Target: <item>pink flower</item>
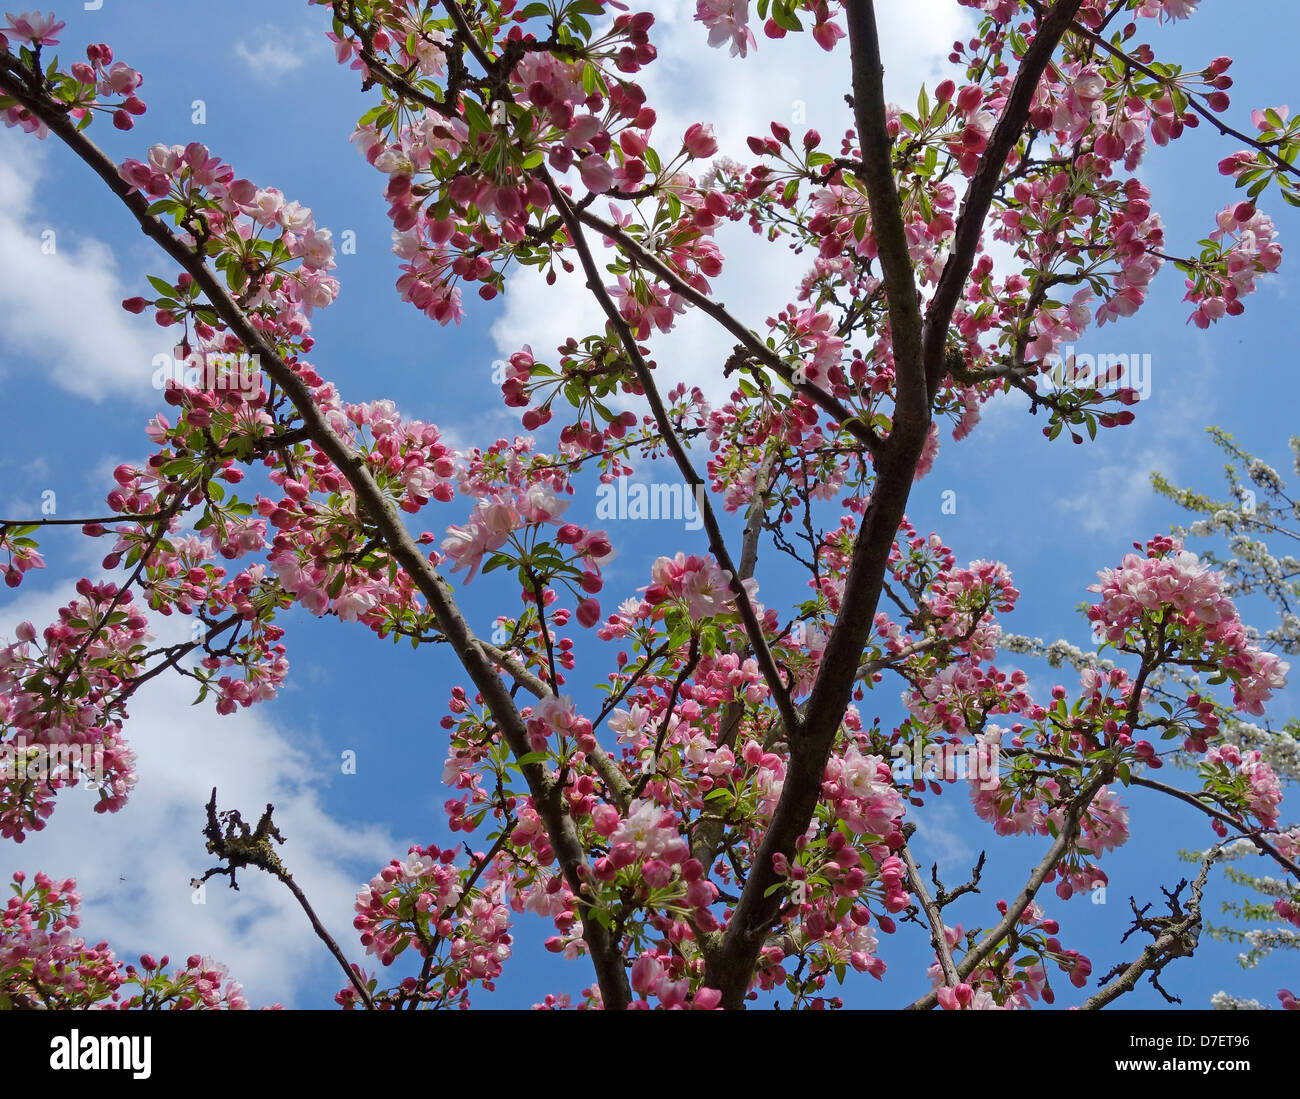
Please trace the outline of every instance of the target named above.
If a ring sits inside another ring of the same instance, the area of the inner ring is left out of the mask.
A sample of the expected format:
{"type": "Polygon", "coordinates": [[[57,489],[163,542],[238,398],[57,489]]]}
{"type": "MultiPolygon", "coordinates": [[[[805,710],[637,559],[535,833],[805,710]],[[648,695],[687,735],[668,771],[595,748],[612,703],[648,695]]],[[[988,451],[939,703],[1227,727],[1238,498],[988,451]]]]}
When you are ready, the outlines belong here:
{"type": "Polygon", "coordinates": [[[845,32],[835,23],[829,20],[825,20],[815,24],[812,31],[813,38],[824,50],[829,51],[833,50],[836,42],[841,38],[845,37],[845,32]]]}
{"type": "Polygon", "coordinates": [[[718,145],[712,125],[696,123],[687,128],[684,140],[684,147],[693,158],[707,158],[716,154],[718,150],[718,145]]]}
{"type": "Polygon", "coordinates": [[[656,989],[663,974],[663,968],[658,959],[652,954],[641,954],[633,964],[630,976],[630,983],[633,990],[648,996],[656,989]]]}
{"type": "Polygon", "coordinates": [[[1162,23],[1165,19],[1176,20],[1188,18],[1195,10],[1201,0],[1144,0],[1140,14],[1149,18],[1158,17],[1162,23]]]}
{"type": "MultiPolygon", "coordinates": [[[[1254,108],[1251,113],[1252,124],[1261,131],[1267,131],[1273,128],[1272,124],[1268,119],[1264,110],[1254,108]]],[[[1284,124],[1289,116],[1289,106],[1282,105],[1272,109],[1280,118],[1284,124]]]]}
{"type": "Polygon", "coordinates": [[[303,266],[314,269],[323,269],[333,266],[334,248],[331,238],[331,231],[327,229],[319,229],[311,231],[299,240],[303,266]]]}
{"type": "Polygon", "coordinates": [[[932,469],[940,447],[940,442],[937,424],[931,422],[926,440],[914,474],[914,481],[918,481],[928,474],[932,469]]]}
{"type": "Polygon", "coordinates": [[[595,194],[603,193],[609,190],[613,184],[613,170],[607,161],[602,157],[595,154],[590,154],[579,163],[579,172],[583,182],[589,191],[595,194]]]}
{"type": "Polygon", "coordinates": [[[7,12],[8,28],[16,35],[38,45],[57,45],[58,39],[53,37],[67,25],[64,21],[56,21],[53,11],[44,17],[39,11],[22,13],[16,16],[7,12]]]}
{"type": "Polygon", "coordinates": [[[108,89],[119,95],[128,96],[135,92],[143,81],[141,74],[124,63],[119,61],[114,63],[108,72],[105,83],[108,89]]]}
{"type": "Polygon", "coordinates": [[[696,993],[693,1000],[693,1007],[697,1010],[716,1010],[721,1002],[721,992],[717,989],[702,986],[696,993]]]}
{"type": "Polygon", "coordinates": [[[548,484],[534,484],[528,488],[521,510],[528,522],[554,522],[569,506],[570,501],[560,498],[548,484]]]}
{"type": "Polygon", "coordinates": [[[944,1010],[961,1010],[970,1008],[974,999],[974,991],[969,984],[961,983],[954,987],[943,987],[938,990],[937,997],[940,1007],[944,1010]]]}
{"type": "Polygon", "coordinates": [[[717,48],[730,41],[730,55],[744,57],[750,47],[756,47],[756,39],[748,25],[749,9],[748,0],[697,0],[695,19],[705,24],[709,28],[708,45],[717,48]]]}
{"type": "Polygon", "coordinates": [[[612,835],[618,827],[621,819],[617,810],[614,806],[607,804],[601,804],[592,810],[591,814],[594,827],[599,834],[607,838],[612,835]]]}
{"type": "Polygon", "coordinates": [[[640,740],[652,715],[648,708],[639,704],[634,704],[630,710],[617,709],[611,714],[608,723],[610,730],[616,733],[620,743],[633,746],[640,740]]]}

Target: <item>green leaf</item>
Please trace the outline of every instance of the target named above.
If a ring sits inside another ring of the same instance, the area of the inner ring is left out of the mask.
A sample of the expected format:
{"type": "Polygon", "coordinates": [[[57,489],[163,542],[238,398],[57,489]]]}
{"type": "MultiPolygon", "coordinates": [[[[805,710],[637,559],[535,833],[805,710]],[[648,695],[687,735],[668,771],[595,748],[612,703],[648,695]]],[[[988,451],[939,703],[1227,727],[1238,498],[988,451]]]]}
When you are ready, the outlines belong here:
{"type": "Polygon", "coordinates": [[[794,12],[778,0],[772,4],[771,17],[779,26],[789,31],[803,31],[802,24],[794,12]]]}
{"type": "Polygon", "coordinates": [[[464,112],[466,120],[472,130],[488,132],[492,129],[491,123],[488,115],[476,101],[471,98],[466,97],[464,101],[464,112]]]}
{"type": "Polygon", "coordinates": [[[516,763],[521,767],[533,764],[544,763],[550,758],[548,753],[544,752],[531,752],[517,758],[516,763]]]}
{"type": "Polygon", "coordinates": [[[513,564],[513,558],[507,556],[503,554],[498,553],[489,558],[481,571],[485,575],[501,567],[513,564]]]}

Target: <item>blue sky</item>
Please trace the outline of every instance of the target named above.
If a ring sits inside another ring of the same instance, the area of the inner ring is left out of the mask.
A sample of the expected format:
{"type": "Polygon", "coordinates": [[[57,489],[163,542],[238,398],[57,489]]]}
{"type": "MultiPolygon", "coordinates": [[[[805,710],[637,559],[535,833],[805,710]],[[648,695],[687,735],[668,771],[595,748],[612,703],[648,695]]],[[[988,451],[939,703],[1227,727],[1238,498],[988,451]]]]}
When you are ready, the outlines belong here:
{"type": "MultiPolygon", "coordinates": [[[[350,926],[354,890],[412,842],[442,842],[444,732],[437,726],[456,675],[447,652],[381,643],[360,626],[287,615],[291,681],[277,701],[225,719],[191,702],[188,683],[156,680],[137,700],[127,732],[140,756],[141,783],[126,810],[106,818],[66,794],[45,833],[0,849],[0,870],[37,869],[82,880],[87,935],[111,940],[122,954],[206,952],[229,963],[255,1003],[326,1006],[342,978],[285,892],[249,874],[238,894],[214,885],[193,905],[187,880],[206,866],[200,829],[208,789],[251,814],[271,800],[289,841],[283,855],[350,957],[362,959],[350,926]],[[357,751],[357,775],[340,774],[339,754],[357,751]]],[[[319,225],[356,234],[356,255],[339,255],[340,301],[315,317],[314,365],[352,401],[393,398],[407,416],[436,422],[458,446],[483,445],[520,430],[491,380],[493,362],[528,342],[543,362],[564,336],[597,330],[579,286],[513,283],[504,299],[487,305],[469,294],[464,324],[442,329],[398,300],[381,179],[348,144],[355,120],[373,101],[322,38],[329,22],[321,8],[229,0],[219,9],[173,0],[105,0],[100,10],[64,9],[63,57],[101,40],[142,72],[148,112],[129,135],[98,124],[91,133],[119,161],[155,143],[201,141],[242,175],[313,207],[319,225]]],[[[1108,431],[1083,447],[1048,443],[1016,397],[986,406],[983,425],[961,444],[945,437],[935,469],[914,491],[908,516],[921,532],[938,531],[961,559],[998,558],[1009,565],[1023,596],[1006,630],[1085,645],[1089,634],[1076,610],[1097,571],[1180,516],[1148,488],[1150,470],[1217,492],[1221,461],[1202,428],[1217,422],[1284,473],[1298,394],[1291,351],[1296,289],[1290,256],[1238,317],[1203,333],[1187,325],[1181,276],[1167,268],[1139,316],[1083,335],[1079,352],[1151,354],[1152,390],[1131,428],[1108,431]],[[956,515],[940,512],[945,490],[957,493],[956,515]]],[[[56,491],[60,516],[101,513],[113,465],[148,453],[141,427],[162,404],[150,382],[152,356],[170,345],[149,319],[127,316],[116,305],[171,269],[67,150],[4,131],[0,145],[0,517],[37,515],[43,490],[56,491]],[[41,233],[54,230],[56,253],[41,254],[41,233]]],[[[767,42],[746,62],[709,49],[684,0],[652,4],[661,59],[645,76],[666,136],[711,119],[733,156],[773,118],[837,136],[846,125],[847,52],[827,57],[805,38],[767,42]]],[[[1099,974],[1131,952],[1117,943],[1131,892],[1142,903],[1186,871],[1175,852],[1210,842],[1199,817],[1129,794],[1135,840],[1103,862],[1110,876],[1109,905],[1042,898],[1067,944],[1090,955],[1099,974]]],[[[1223,51],[1235,56],[1232,119],[1247,128],[1249,107],[1285,104],[1294,90],[1290,6],[1279,0],[1255,0],[1246,11],[1207,0],[1197,18],[1150,34],[1165,56],[1196,68],[1223,51]]],[[[1148,157],[1141,169],[1173,252],[1191,251],[1235,193],[1214,164],[1237,146],[1202,128],[1148,157]]],[[[984,893],[965,919],[988,923],[994,900],[1017,889],[1042,840],[998,841],[951,796],[924,814],[917,856],[957,881],[982,847],[991,851],[984,893]]],[[[951,0],[888,0],[880,4],[889,96],[905,104],[947,72],[945,56],[970,15],[951,0]]],[[[792,297],[804,262],[763,248],[741,227],[719,238],[730,263],[717,294],[753,326],[792,297]]],[[[0,637],[23,618],[46,622],[80,575],[98,575],[103,546],[69,532],[44,541],[49,570],[0,597],[0,637]]],[[[1195,964],[1173,967],[1165,984],[1196,1007],[1221,988],[1272,1003],[1276,988],[1300,981],[1295,955],[1243,973],[1230,946],[1207,943],[1195,964]]],[[[475,1003],[526,1007],[549,992],[578,992],[591,972],[539,950],[550,928],[523,920],[498,992],[475,1003]]],[[[621,555],[607,575],[611,600],[642,586],[654,556],[704,545],[678,523],[611,524],[621,555]]],[[[923,991],[927,936],[909,927],[883,944],[890,975],[845,986],[846,1001],[859,1006],[899,1006],[923,991]]],[[[662,374],[725,395],[719,369],[732,342],[694,318],[654,349],[662,374]]],[[[462,606],[482,633],[515,597],[509,583],[484,576],[463,590],[462,606]]],[[[759,560],[763,600],[777,606],[800,595],[769,552],[759,560]]],[[[586,645],[572,684],[580,698],[611,664],[600,646],[586,645]]],[[[433,531],[464,519],[469,504],[461,498],[421,519],[433,531]]],[[[897,719],[897,685],[886,683],[863,707],[897,719]]],[[[1283,203],[1264,200],[1288,246],[1298,219],[1283,203]]],[[[1037,692],[1066,677],[1040,665],[1024,664],[1037,692]]],[[[595,522],[594,492],[574,500],[576,521],[595,522]]],[[[1269,709],[1278,720],[1296,714],[1294,688],[1269,709]]],[[[1146,984],[1125,1005],[1161,1006],[1146,984]]]]}

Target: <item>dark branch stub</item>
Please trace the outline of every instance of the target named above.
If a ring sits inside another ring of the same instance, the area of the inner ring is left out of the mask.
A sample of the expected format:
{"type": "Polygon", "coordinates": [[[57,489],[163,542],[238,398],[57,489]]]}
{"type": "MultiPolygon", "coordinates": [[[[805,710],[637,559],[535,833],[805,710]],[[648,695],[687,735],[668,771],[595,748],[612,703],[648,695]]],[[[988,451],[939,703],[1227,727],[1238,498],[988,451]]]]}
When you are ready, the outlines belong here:
{"type": "Polygon", "coordinates": [[[229,810],[218,813],[216,807],[216,790],[215,786],[206,807],[207,821],[203,833],[207,840],[206,850],[227,865],[210,868],[200,878],[192,879],[191,885],[196,888],[213,876],[229,876],[231,887],[237,890],[236,870],[251,866],[267,871],[281,881],[288,881],[289,877],[272,844],[284,844],[285,839],[273,823],[272,817],[274,806],[268,803],[255,828],[250,829],[238,810],[229,810]]]}
{"type": "Polygon", "coordinates": [[[250,828],[237,810],[216,811],[217,790],[215,786],[206,807],[207,821],[203,833],[207,840],[207,850],[225,864],[210,868],[199,878],[190,880],[192,887],[197,888],[213,876],[228,876],[232,888],[238,890],[236,870],[251,866],[266,871],[287,887],[305,912],[315,932],[339,964],[368,1010],[375,1008],[370,989],[360,980],[358,968],[352,965],[322,923],[305,895],[279,858],[274,845],[282,845],[287,841],[272,821],[274,806],[268,803],[255,828],[250,828]]]}

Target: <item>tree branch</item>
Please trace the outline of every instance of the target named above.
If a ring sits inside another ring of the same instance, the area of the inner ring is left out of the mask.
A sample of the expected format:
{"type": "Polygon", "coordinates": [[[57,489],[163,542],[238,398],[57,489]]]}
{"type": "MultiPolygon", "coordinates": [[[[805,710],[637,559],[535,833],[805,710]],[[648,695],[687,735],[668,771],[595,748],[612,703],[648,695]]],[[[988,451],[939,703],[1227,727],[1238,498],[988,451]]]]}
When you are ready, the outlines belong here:
{"type": "Polygon", "coordinates": [[[931,940],[944,975],[945,987],[954,987],[961,983],[946,937],[944,923],[938,906],[930,897],[923,878],[906,843],[898,850],[906,867],[912,892],[925,913],[931,929],[931,940]]]}
{"type": "Polygon", "coordinates": [[[821,408],[874,455],[883,444],[880,436],[839,400],[818,386],[796,380],[795,370],[727,310],[726,306],[713,300],[687,281],[667,263],[644,248],[622,228],[587,209],[576,210],[580,221],[616,243],[637,264],[651,271],[676,293],[715,321],[738,340],[753,357],[780,377],[796,392],[821,408]]]}
{"type": "Polygon", "coordinates": [[[800,724],[785,719],[791,755],[780,799],[758,849],[742,895],[728,923],[721,946],[707,961],[705,983],[723,991],[723,1007],[738,1008],[743,1004],[758,953],[781,909],[774,857],[794,858],[796,839],[807,830],[819,798],[826,764],[854,688],[862,652],[868,639],[893,544],[930,426],[930,408],[921,361],[921,317],[890,159],[881,64],[872,3],[848,5],[855,107],[866,164],[865,172],[872,223],[884,271],[898,386],[893,427],[876,459],[876,478],[855,543],[840,609],[800,724]]]}
{"type": "Polygon", "coordinates": [[[1210,868],[1221,852],[1223,843],[1212,847],[1204,858],[1185,911],[1181,911],[1176,899],[1181,887],[1165,894],[1170,898],[1171,916],[1157,920],[1144,920],[1139,916],[1136,929],[1144,929],[1153,923],[1163,928],[1152,943],[1112,981],[1080,1005],[1080,1010],[1099,1010],[1134,988],[1140,976],[1153,969],[1153,982],[1167,963],[1175,958],[1190,956],[1198,941],[1201,925],[1201,901],[1210,868]]]}

